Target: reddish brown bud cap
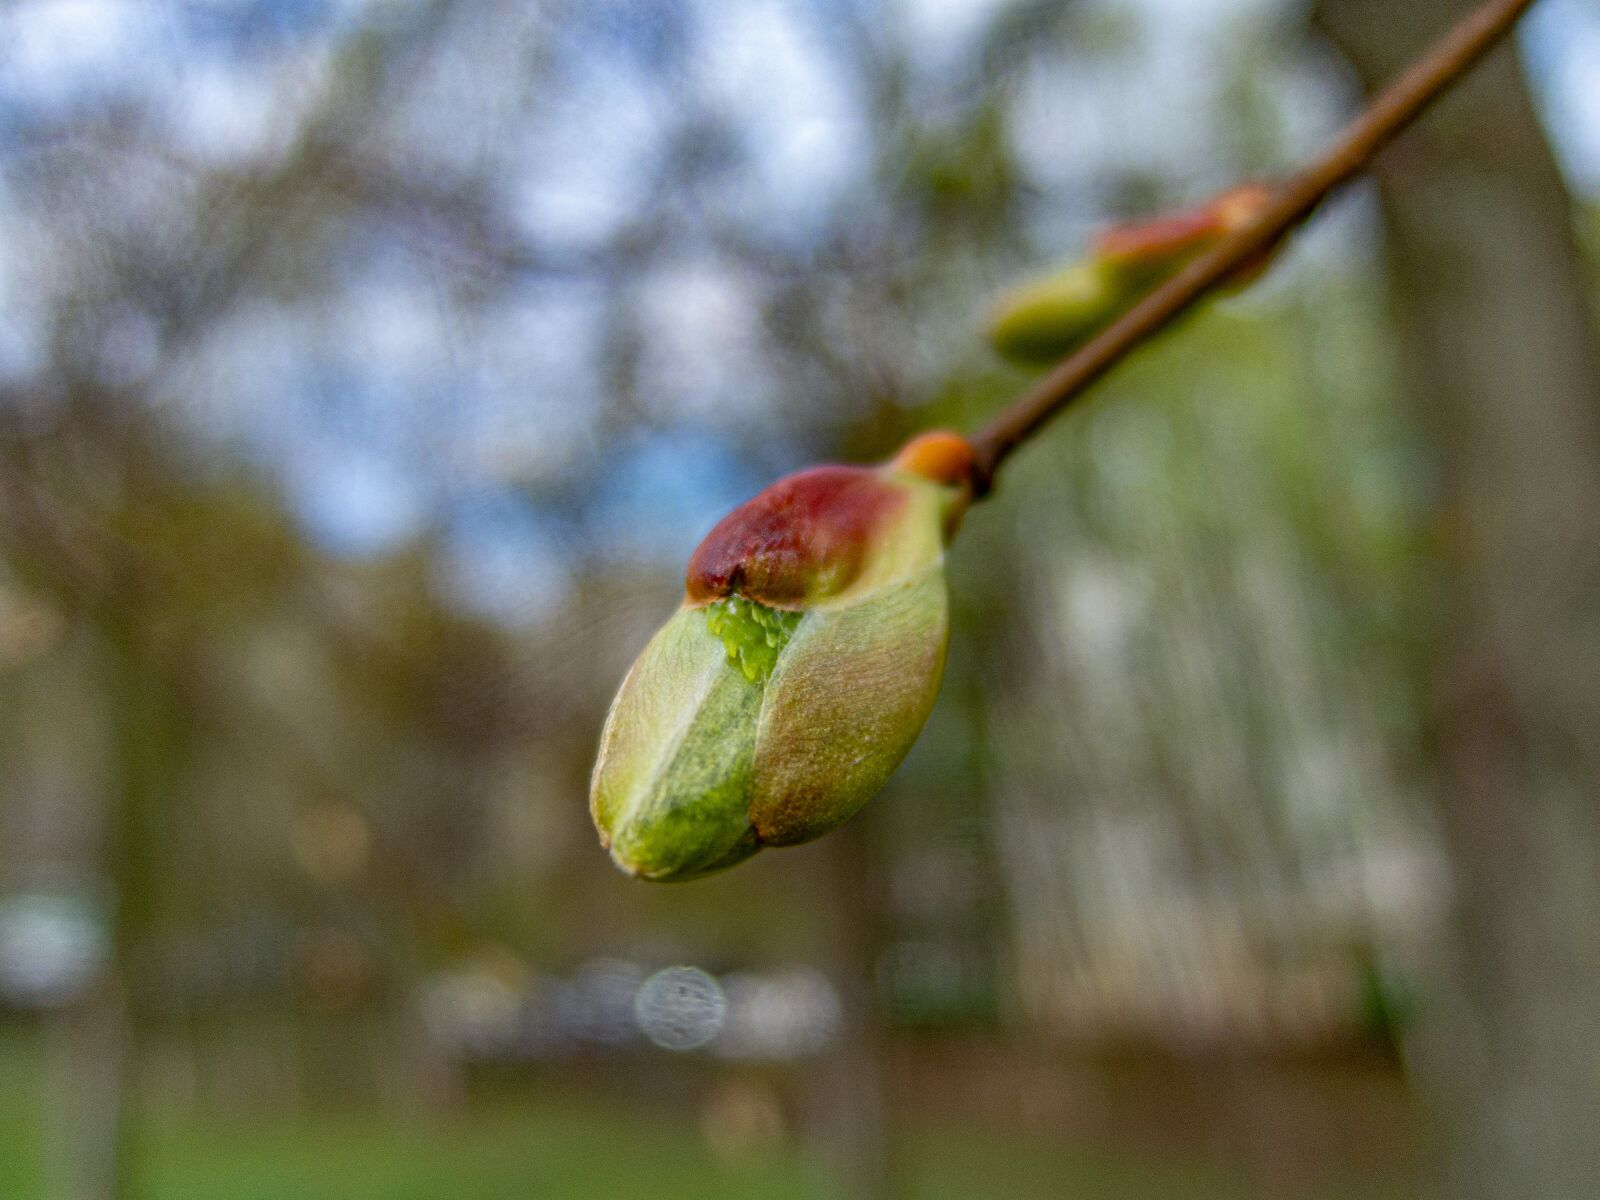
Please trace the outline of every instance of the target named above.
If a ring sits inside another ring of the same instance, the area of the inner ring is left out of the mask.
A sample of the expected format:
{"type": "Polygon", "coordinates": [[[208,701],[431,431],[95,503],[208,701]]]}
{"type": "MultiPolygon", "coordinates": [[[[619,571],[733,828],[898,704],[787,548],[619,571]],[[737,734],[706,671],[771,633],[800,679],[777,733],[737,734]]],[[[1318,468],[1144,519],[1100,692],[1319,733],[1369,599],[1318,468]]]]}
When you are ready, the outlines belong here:
{"type": "Polygon", "coordinates": [[[869,467],[820,466],[783,478],[735,510],[717,524],[691,557],[686,578],[687,601],[699,605],[734,593],[776,608],[795,608],[842,590],[857,577],[875,530],[906,503],[906,493],[869,467]]]}

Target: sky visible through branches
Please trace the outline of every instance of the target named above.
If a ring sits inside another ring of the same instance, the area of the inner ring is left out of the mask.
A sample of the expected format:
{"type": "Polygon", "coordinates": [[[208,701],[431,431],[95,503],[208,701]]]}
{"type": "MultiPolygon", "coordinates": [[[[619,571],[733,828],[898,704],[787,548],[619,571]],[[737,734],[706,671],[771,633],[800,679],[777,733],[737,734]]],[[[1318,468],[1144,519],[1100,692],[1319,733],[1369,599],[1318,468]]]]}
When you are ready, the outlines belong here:
{"type": "MultiPolygon", "coordinates": [[[[427,533],[440,538],[441,587],[469,608],[519,623],[550,614],[570,594],[572,564],[593,552],[671,567],[721,510],[818,450],[786,405],[847,419],[853,400],[824,379],[786,380],[780,294],[818,263],[838,274],[815,305],[822,332],[848,308],[850,242],[882,234],[881,188],[903,164],[882,161],[882,98],[867,87],[862,65],[889,52],[857,5],[787,3],[634,5],[483,5],[449,15],[394,78],[351,83],[338,73],[363,40],[404,40],[427,5],[316,2],[152,6],[108,0],[26,0],[0,16],[0,109],[7,132],[5,205],[18,237],[0,262],[0,373],[13,388],[35,384],[56,338],[82,342],[95,369],[263,466],[317,542],[336,555],[377,555],[427,533]],[[189,233],[217,252],[190,295],[144,296],[130,286],[111,310],[76,321],[61,294],[104,272],[133,284],[189,233]],[[283,261],[274,254],[275,222],[320,221],[326,261],[283,261]],[[326,130],[344,88],[368,88],[373,120],[355,131],[326,130]],[[337,172],[299,162],[307,134],[350,140],[337,172]],[[262,278],[205,312],[221,274],[260,269],[262,278]],[[626,438],[605,437],[621,394],[632,411],[626,438]],[[195,206],[152,214],[154,196],[190,192],[195,206]],[[117,191],[96,185],[106,155],[117,160],[117,191]],[[286,195],[265,195],[277,170],[291,171],[286,195]]],[[[1065,252],[1084,229],[1127,202],[1104,180],[1181,179],[1190,195],[1303,157],[1333,125],[1347,97],[1338,75],[1273,31],[1290,14],[1263,0],[1075,5],[1079,52],[1020,55],[1003,70],[1013,151],[1030,197],[1013,230],[1024,261],[1065,252]],[[1212,118],[1218,99],[1267,118],[1256,142],[1212,118]],[[1262,43],[1245,76],[1235,62],[1240,31],[1262,43]]],[[[1575,182],[1600,187],[1600,17],[1576,0],[1548,0],[1528,23],[1522,42],[1575,182]]],[[[995,70],[977,45],[996,3],[903,5],[897,63],[909,107],[959,77],[978,90],[995,70]]],[[[926,377],[976,355],[980,293],[925,301],[926,330],[905,331],[908,357],[926,377]]],[[[1364,222],[1346,215],[1297,251],[1298,260],[1336,259],[1360,244],[1364,222]]]]}

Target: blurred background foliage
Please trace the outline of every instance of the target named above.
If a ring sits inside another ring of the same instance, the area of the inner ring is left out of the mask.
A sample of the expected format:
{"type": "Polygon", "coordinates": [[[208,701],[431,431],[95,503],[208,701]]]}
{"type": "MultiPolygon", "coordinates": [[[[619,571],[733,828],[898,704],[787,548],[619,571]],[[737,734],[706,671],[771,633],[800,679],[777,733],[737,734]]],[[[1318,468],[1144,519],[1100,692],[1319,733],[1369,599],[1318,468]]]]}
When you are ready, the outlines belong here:
{"type": "Polygon", "coordinates": [[[603,709],[633,654],[677,601],[687,552],[723,511],[780,473],[817,460],[879,458],[923,426],[973,427],[1025,384],[978,336],[997,289],[1074,256],[1088,231],[1299,164],[1380,79],[1465,5],[1255,0],[621,0],[449,3],[440,0],[16,0],[0,19],[0,878],[0,1196],[34,1198],[569,1196],[1403,1196],[1456,1169],[1457,1194],[1576,1196],[1596,1050],[1562,1035],[1594,1018],[1592,748],[1504,786],[1439,696],[1463,612],[1526,631],[1485,657],[1567,681],[1561,696],[1508,691],[1506,727],[1594,744],[1593,443],[1552,413],[1594,412],[1591,302],[1600,234],[1600,17],[1580,0],[1544,0],[1511,53],[1390,156],[1393,198],[1364,185],[1334,203],[1257,286],[1192,318],[1021,455],[954,549],[955,646],[938,712],[886,795],[840,835],[686,887],[643,887],[609,868],[585,813],[587,775],[603,709]],[[1499,356],[1505,428],[1463,419],[1473,353],[1499,356]],[[1516,601],[1532,579],[1573,624],[1559,645],[1516,601]],[[1465,1144],[1509,1150],[1461,1186],[1465,1144]]]}

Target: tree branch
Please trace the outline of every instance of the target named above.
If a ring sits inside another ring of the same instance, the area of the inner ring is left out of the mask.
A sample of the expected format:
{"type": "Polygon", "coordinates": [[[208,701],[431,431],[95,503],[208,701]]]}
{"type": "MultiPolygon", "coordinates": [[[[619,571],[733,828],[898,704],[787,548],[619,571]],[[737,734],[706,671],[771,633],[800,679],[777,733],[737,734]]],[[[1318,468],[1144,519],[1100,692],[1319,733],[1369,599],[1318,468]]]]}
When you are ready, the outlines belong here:
{"type": "Polygon", "coordinates": [[[974,490],[979,497],[987,493],[1000,466],[1011,453],[1137,347],[1163,329],[1243,267],[1268,251],[1311,214],[1329,193],[1362,171],[1374,156],[1434,100],[1478,63],[1510,30],[1535,0],[1488,0],[1449,31],[1352,121],[1321,157],[1281,184],[1259,216],[1155,289],[1094,338],[1055,367],[969,440],[975,455],[974,490]]]}

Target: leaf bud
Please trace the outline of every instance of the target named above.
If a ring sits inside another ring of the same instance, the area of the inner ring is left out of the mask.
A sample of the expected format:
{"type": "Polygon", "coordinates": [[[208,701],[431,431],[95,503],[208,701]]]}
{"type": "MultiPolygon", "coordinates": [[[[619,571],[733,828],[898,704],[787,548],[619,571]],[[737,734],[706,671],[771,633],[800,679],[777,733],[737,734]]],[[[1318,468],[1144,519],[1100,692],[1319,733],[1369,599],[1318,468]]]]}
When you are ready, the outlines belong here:
{"type": "Polygon", "coordinates": [[[971,495],[972,451],[956,434],[931,433],[915,439],[883,467],[819,466],[779,480],[718,522],[690,558],[682,606],[647,644],[620,687],[605,724],[591,783],[591,812],[603,843],[621,869],[651,881],[691,879],[731,866],[764,848],[807,842],[838,826],[878,792],[915,740],[935,701],[945,660],[949,614],[942,553],[971,495]]]}

